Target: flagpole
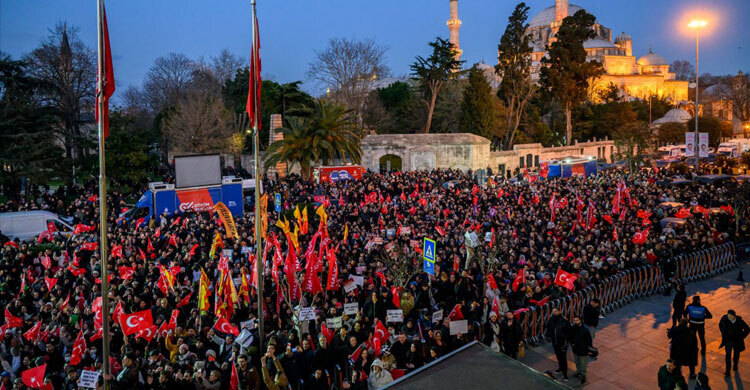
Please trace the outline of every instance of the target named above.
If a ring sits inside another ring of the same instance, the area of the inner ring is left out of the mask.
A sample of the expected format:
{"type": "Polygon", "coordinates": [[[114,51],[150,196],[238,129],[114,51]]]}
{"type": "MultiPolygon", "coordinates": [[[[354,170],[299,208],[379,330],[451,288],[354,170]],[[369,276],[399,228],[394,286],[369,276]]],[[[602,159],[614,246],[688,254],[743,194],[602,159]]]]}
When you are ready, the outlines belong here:
{"type": "Polygon", "coordinates": [[[98,26],[97,30],[98,44],[98,81],[97,85],[98,133],[99,163],[99,194],[100,224],[99,241],[101,260],[101,281],[103,341],[103,389],[108,390],[108,377],[110,373],[110,347],[109,342],[110,338],[109,319],[108,281],[107,230],[107,218],[105,157],[104,134],[104,69],[103,24],[102,19],[103,7],[102,0],[97,0],[97,16],[98,26]]]}
{"type": "MultiPolygon", "coordinates": [[[[259,103],[256,97],[255,102],[253,122],[253,137],[255,184],[255,230],[256,252],[258,311],[258,321],[259,351],[261,356],[263,355],[264,337],[264,299],[263,295],[264,287],[264,283],[262,251],[261,222],[260,191],[261,181],[259,163],[259,140],[258,117],[260,114],[259,103]]],[[[258,60],[257,56],[256,39],[257,28],[256,21],[256,1],[252,0],[252,28],[253,32],[252,37],[251,63],[256,65],[258,60]]],[[[255,93],[257,87],[248,93],[255,93]]],[[[255,75],[250,74],[250,79],[254,79],[255,75]]]]}

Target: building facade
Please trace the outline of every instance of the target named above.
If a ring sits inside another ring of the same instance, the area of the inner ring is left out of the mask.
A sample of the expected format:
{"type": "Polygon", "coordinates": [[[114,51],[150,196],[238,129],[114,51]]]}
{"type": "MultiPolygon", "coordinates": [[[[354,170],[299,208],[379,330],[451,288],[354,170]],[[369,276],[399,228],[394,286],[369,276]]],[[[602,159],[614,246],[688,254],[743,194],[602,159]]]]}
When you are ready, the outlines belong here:
{"type": "MultiPolygon", "coordinates": [[[[597,36],[584,42],[584,47],[587,53],[587,60],[602,62],[604,69],[604,74],[593,82],[590,93],[592,100],[596,101],[600,93],[615,85],[622,97],[646,99],[652,96],[659,96],[677,102],[688,99],[688,82],[675,80],[675,74],[669,71],[669,66],[664,58],[651,50],[646,54],[637,59],[633,54],[631,37],[623,32],[613,39],[613,30],[602,25],[597,20],[592,27],[597,36]]],[[[537,81],[542,58],[547,54],[546,49],[552,42],[564,18],[584,9],[578,5],[569,4],[567,0],[555,0],[555,5],[545,8],[529,20],[528,33],[532,36],[533,51],[531,55],[533,69],[532,78],[537,81]]]]}

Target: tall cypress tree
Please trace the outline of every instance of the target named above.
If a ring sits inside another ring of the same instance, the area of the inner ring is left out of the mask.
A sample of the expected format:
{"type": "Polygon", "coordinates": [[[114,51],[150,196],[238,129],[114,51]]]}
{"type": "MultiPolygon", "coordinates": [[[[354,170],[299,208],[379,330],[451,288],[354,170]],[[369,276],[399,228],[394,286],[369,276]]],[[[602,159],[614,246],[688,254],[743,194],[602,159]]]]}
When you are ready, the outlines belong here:
{"type": "Polygon", "coordinates": [[[566,141],[568,145],[572,144],[572,132],[571,113],[573,108],[586,100],[588,96],[589,80],[603,74],[603,68],[601,62],[585,60],[587,55],[583,45],[584,41],[595,37],[596,35],[592,27],[595,22],[594,16],[580,9],[575,15],[564,18],[555,38],[555,42],[548,46],[548,54],[541,60],[542,66],[540,73],[540,83],[542,87],[564,110],[566,119],[566,141]]]}
{"type": "Polygon", "coordinates": [[[476,134],[491,140],[495,124],[492,89],[485,76],[483,71],[475,65],[468,71],[468,82],[463,91],[463,97],[460,107],[460,130],[463,132],[476,134]]]}

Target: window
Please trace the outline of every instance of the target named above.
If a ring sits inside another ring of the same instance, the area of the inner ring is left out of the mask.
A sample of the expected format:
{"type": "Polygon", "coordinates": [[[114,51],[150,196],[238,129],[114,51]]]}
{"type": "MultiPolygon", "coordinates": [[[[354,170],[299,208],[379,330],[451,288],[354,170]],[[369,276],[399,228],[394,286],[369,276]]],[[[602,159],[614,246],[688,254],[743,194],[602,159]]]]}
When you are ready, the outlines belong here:
{"type": "Polygon", "coordinates": [[[519,166],[520,168],[524,168],[524,157],[520,157],[519,160],[519,166]]]}
{"type": "Polygon", "coordinates": [[[526,159],[526,166],[528,167],[532,167],[532,162],[533,158],[532,154],[527,154],[526,159]]]}
{"type": "Polygon", "coordinates": [[[500,176],[505,176],[506,166],[505,164],[499,164],[498,167],[498,174],[502,175],[500,176]]]}
{"type": "Polygon", "coordinates": [[[534,165],[535,167],[539,167],[539,157],[540,156],[536,155],[534,157],[534,165]]]}

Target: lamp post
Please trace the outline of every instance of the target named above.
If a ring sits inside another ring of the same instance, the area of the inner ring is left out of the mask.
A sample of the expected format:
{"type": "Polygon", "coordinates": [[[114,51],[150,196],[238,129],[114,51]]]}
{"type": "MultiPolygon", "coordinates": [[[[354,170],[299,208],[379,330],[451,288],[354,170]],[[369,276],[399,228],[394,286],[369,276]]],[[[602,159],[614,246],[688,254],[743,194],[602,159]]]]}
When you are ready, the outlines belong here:
{"type": "Polygon", "coordinates": [[[699,130],[698,125],[699,103],[699,35],[700,29],[706,26],[707,22],[704,20],[693,20],[687,26],[696,30],[696,65],[695,100],[694,113],[695,119],[694,138],[693,149],[696,174],[699,170],[699,130]]]}

